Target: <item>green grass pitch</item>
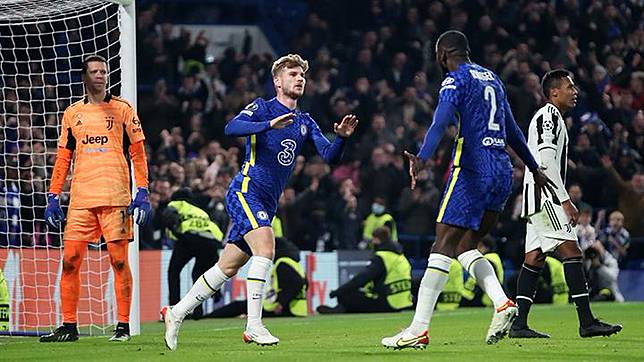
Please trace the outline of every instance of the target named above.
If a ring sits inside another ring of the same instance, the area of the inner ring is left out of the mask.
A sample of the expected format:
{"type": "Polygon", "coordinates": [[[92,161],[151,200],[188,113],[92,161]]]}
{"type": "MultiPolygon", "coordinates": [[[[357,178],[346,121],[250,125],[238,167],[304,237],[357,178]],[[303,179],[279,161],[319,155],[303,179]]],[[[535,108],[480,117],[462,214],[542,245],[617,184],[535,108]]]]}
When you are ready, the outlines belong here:
{"type": "Polygon", "coordinates": [[[34,337],[0,337],[0,361],[51,360],[106,361],[250,361],[256,359],[282,361],[390,361],[394,360],[409,361],[417,359],[436,361],[512,360],[529,361],[619,361],[644,360],[644,303],[594,303],[593,308],[595,315],[607,321],[623,323],[625,329],[618,335],[585,339],[578,337],[578,328],[574,306],[537,305],[532,309],[530,321],[533,328],[552,334],[552,338],[545,340],[505,339],[495,345],[487,346],[483,340],[491,317],[492,309],[469,308],[435,313],[430,333],[430,346],[425,350],[387,350],[379,344],[383,336],[394,334],[410,322],[413,313],[316,316],[305,318],[265,319],[268,328],[282,340],[278,346],[264,347],[243,344],[241,336],[244,325],[244,319],[185,321],[181,332],[178,350],[173,352],[166,350],[162,337],[163,323],[143,324],[141,336],[136,336],[128,343],[107,342],[107,337],[82,337],[78,342],[42,344],[34,337]]]}

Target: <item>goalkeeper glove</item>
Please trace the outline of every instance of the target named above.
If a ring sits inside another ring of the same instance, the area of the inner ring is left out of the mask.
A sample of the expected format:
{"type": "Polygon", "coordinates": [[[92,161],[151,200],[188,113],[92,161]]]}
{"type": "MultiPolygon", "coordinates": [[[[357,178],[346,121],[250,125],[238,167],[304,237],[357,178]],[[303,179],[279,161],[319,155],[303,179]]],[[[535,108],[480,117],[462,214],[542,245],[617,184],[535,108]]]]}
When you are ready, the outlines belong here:
{"type": "Polygon", "coordinates": [[[59,195],[53,193],[49,193],[47,197],[47,206],[45,212],[45,219],[47,223],[53,228],[60,229],[63,221],[65,220],[65,216],[60,206],[59,199],[59,195]]]}
{"type": "Polygon", "coordinates": [[[150,218],[151,210],[151,206],[149,201],[149,197],[147,188],[139,187],[135,197],[132,201],[127,210],[128,214],[133,215],[134,222],[139,225],[145,225],[149,222],[150,218]]]}

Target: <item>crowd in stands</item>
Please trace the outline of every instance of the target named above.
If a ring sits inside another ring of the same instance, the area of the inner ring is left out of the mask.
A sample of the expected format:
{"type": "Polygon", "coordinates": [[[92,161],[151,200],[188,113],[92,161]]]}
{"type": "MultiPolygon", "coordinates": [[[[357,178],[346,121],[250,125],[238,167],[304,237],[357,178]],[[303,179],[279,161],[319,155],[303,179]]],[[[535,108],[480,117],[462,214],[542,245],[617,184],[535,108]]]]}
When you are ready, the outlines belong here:
{"type": "MultiPolygon", "coordinates": [[[[587,220],[578,226],[588,248],[598,244],[621,264],[628,260],[629,237],[644,237],[644,179],[642,154],[644,150],[644,32],[641,10],[635,2],[587,1],[469,1],[455,0],[433,1],[374,0],[349,2],[311,0],[305,20],[290,42],[289,52],[299,54],[310,61],[305,94],[297,106],[310,114],[329,137],[333,137],[332,124],[348,113],[356,114],[361,122],[339,166],[328,166],[310,146],[296,161],[295,170],[277,208],[285,236],[303,250],[356,249],[361,244],[364,219],[381,206],[394,217],[399,235],[433,235],[440,200],[449,171],[455,127],[450,128],[426,170],[421,173],[416,189],[411,191],[403,151],[417,152],[431,121],[443,75],[434,58],[434,43],[443,30],[459,29],[469,36],[472,60],[498,73],[504,81],[515,118],[525,133],[532,114],[545,102],[539,83],[544,72],[561,67],[571,70],[580,91],[578,106],[565,117],[570,139],[567,183],[571,197],[587,220]]],[[[206,52],[210,40],[202,33],[193,33],[174,24],[173,15],[160,4],[142,4],[137,11],[137,67],[139,92],[138,110],[146,136],[150,166],[151,200],[154,212],[153,223],[144,230],[141,240],[142,248],[161,248],[167,246],[158,218],[174,190],[189,186],[197,197],[195,201],[226,231],[228,220],[224,205],[227,187],[244,159],[244,139],[224,137],[225,123],[256,98],[274,96],[270,68],[275,55],[251,53],[253,38],[247,35],[242,49],[228,48],[221,57],[210,57],[206,52]]],[[[520,219],[523,166],[515,156],[514,191],[493,234],[504,256],[518,263],[523,259],[524,222],[520,219]]]]}

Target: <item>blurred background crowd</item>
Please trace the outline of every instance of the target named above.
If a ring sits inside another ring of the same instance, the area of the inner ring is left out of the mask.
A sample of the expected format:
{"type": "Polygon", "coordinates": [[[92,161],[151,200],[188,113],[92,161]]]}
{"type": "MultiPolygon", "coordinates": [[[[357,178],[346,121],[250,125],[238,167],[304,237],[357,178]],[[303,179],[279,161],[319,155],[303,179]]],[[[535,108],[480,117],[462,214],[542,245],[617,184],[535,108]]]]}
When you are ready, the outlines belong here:
{"type": "MultiPolygon", "coordinates": [[[[540,89],[540,77],[549,70],[562,67],[571,70],[580,91],[578,106],[565,116],[570,139],[567,187],[582,216],[578,231],[582,247],[595,252],[596,258],[608,253],[624,267],[631,260],[644,258],[644,179],[642,154],[644,150],[644,23],[638,1],[563,0],[559,1],[369,0],[371,1],[269,1],[275,14],[273,29],[280,34],[284,52],[298,53],[310,61],[305,94],[297,106],[312,115],[322,130],[332,137],[332,125],[348,112],[359,116],[359,129],[348,144],[342,164],[333,167],[324,163],[311,146],[297,160],[295,170],[277,208],[285,236],[303,250],[357,249],[368,245],[370,235],[362,232],[369,215],[391,214],[398,238],[408,256],[424,260],[433,237],[438,207],[449,171],[455,127],[449,129],[428,168],[421,174],[417,189],[411,191],[403,149],[416,153],[432,120],[442,74],[434,58],[434,46],[438,36],[447,29],[459,29],[469,36],[472,60],[498,73],[505,82],[510,103],[519,126],[526,132],[531,116],[546,101],[540,89]]],[[[225,231],[228,223],[224,202],[229,181],[238,171],[244,157],[244,139],[226,138],[223,133],[225,123],[256,98],[274,96],[270,67],[275,55],[250,52],[255,38],[247,33],[240,48],[231,47],[215,58],[206,51],[211,40],[205,33],[192,31],[177,24],[245,23],[263,15],[226,0],[205,6],[203,1],[157,3],[137,0],[137,38],[138,110],[147,139],[154,221],[142,232],[141,248],[170,248],[159,218],[172,193],[183,186],[191,189],[199,206],[225,231]]],[[[520,219],[523,166],[515,156],[514,191],[492,236],[503,258],[521,266],[525,223],[520,219]]],[[[30,180],[29,187],[45,190],[46,165],[53,166],[53,154],[32,159],[31,175],[5,174],[5,180],[30,180]]],[[[24,199],[25,212],[42,213],[46,202],[43,197],[24,199]]],[[[5,181],[6,200],[9,204],[13,190],[5,181]]],[[[44,154],[42,150],[23,149],[19,152],[44,154]]],[[[5,168],[8,172],[28,172],[21,168],[5,168]]],[[[44,120],[55,126],[56,118],[44,120]]],[[[19,120],[4,119],[5,125],[19,120]]]]}

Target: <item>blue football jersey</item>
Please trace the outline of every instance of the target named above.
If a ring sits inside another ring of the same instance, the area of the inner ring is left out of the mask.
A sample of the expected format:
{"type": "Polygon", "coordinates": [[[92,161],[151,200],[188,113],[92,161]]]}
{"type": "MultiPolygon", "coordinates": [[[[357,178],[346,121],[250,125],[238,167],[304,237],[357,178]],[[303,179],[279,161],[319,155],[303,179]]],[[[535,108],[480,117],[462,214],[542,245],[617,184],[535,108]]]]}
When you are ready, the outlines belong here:
{"type": "Polygon", "coordinates": [[[272,129],[267,126],[265,131],[260,132],[246,136],[245,159],[240,171],[231,182],[230,189],[244,193],[252,193],[254,197],[259,199],[269,212],[274,212],[277,206],[279,198],[287,183],[295,164],[296,157],[302,152],[305,142],[312,139],[318,152],[329,162],[333,162],[341,156],[343,140],[339,139],[332,143],[323,135],[319,127],[309,114],[296,110],[290,110],[275,98],[268,101],[258,98],[250,104],[231,121],[240,120],[247,122],[267,122],[279,116],[293,112],[293,123],[286,127],[279,129],[272,129]]]}
{"type": "Polygon", "coordinates": [[[458,128],[458,132],[453,152],[453,158],[454,166],[459,166],[482,175],[492,175],[511,171],[512,165],[508,154],[505,149],[506,143],[506,110],[509,110],[504,86],[498,76],[488,69],[473,63],[465,63],[460,65],[456,71],[449,72],[441,85],[439,96],[439,102],[451,102],[457,109],[456,120],[458,128]]]}

